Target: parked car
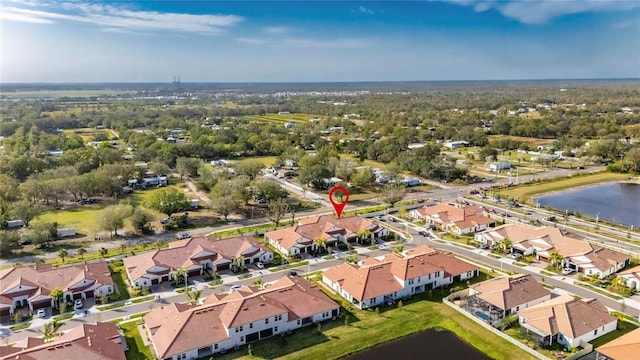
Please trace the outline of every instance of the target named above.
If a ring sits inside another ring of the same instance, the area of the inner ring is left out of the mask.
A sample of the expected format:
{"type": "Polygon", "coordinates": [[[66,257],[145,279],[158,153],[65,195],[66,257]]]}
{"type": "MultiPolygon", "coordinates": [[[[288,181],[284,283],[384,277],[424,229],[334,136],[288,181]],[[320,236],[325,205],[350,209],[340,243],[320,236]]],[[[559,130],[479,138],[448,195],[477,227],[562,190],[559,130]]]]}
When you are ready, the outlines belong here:
{"type": "Polygon", "coordinates": [[[80,299],[76,299],[74,302],[74,308],[77,309],[82,309],[84,305],[83,304],[82,300],[80,299]]]}
{"type": "Polygon", "coordinates": [[[256,262],[256,267],[259,269],[264,269],[264,264],[260,262],[258,262],[257,264],[256,262]]]}
{"type": "Polygon", "coordinates": [[[133,305],[133,302],[130,300],[126,300],[128,301],[125,301],[124,305],[126,306],[133,305]]]}
{"type": "Polygon", "coordinates": [[[292,276],[296,276],[298,275],[297,271],[293,270],[291,270],[290,272],[289,270],[289,275],[292,276]]]}
{"type": "Polygon", "coordinates": [[[373,218],[379,221],[385,221],[383,216],[379,215],[377,215],[373,218]]]}
{"type": "Polygon", "coordinates": [[[422,236],[428,237],[428,233],[425,231],[419,231],[418,234],[422,236]]]}
{"type": "Polygon", "coordinates": [[[31,245],[32,243],[32,241],[30,240],[27,240],[23,241],[19,244],[22,246],[31,245]]]}
{"type": "Polygon", "coordinates": [[[192,237],[192,235],[190,233],[186,232],[181,232],[183,233],[178,233],[176,236],[177,239],[187,239],[192,237]]]}
{"type": "Polygon", "coordinates": [[[393,217],[389,217],[389,220],[392,222],[397,222],[397,219],[393,217]]]}
{"type": "Polygon", "coordinates": [[[171,220],[171,218],[169,217],[165,217],[167,218],[162,218],[164,219],[160,220],[161,224],[168,224],[171,220]]]}
{"type": "Polygon", "coordinates": [[[571,274],[574,270],[571,268],[563,268],[562,270],[562,274],[566,275],[571,274]]]}
{"type": "Polygon", "coordinates": [[[242,285],[234,285],[232,286],[231,286],[230,290],[231,292],[239,290],[244,286],[242,285]]]}
{"type": "Polygon", "coordinates": [[[45,318],[46,316],[46,310],[43,308],[41,308],[37,310],[37,317],[40,318],[45,318]]]}

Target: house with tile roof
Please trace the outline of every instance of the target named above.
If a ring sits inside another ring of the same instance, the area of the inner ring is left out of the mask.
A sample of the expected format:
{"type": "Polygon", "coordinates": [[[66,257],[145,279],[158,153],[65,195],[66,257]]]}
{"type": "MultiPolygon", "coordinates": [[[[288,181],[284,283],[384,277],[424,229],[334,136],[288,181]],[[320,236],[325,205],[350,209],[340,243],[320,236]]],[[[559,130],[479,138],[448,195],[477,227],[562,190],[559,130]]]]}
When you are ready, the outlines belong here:
{"type": "Polygon", "coordinates": [[[332,267],[324,271],[322,282],[360,309],[373,307],[417,294],[429,290],[472,278],[478,275],[479,271],[477,267],[452,256],[443,254],[425,246],[419,246],[413,252],[403,255],[391,253],[380,259],[368,258],[359,265],[347,263],[332,267]]]}
{"type": "Polygon", "coordinates": [[[323,239],[325,248],[335,246],[339,243],[352,243],[359,242],[367,238],[371,240],[381,237],[389,235],[389,230],[381,226],[377,223],[358,216],[343,217],[339,219],[333,216],[326,215],[300,220],[298,225],[272,231],[265,233],[265,239],[280,252],[287,256],[293,256],[311,252],[318,249],[318,245],[316,240],[323,239]]]}
{"type": "Polygon", "coordinates": [[[507,224],[475,234],[475,242],[491,247],[505,240],[510,241],[512,252],[523,255],[535,255],[536,259],[541,261],[550,262],[553,253],[558,252],[564,259],[562,265],[587,275],[596,275],[603,278],[615,273],[625,267],[630,261],[629,256],[612,250],[593,245],[587,241],[565,236],[559,229],[552,227],[529,227],[517,224],[507,224]]]}
{"type": "Polygon", "coordinates": [[[69,359],[114,360],[125,360],[126,343],[122,333],[115,324],[98,322],[94,324],[86,323],[76,327],[47,343],[43,338],[27,337],[10,346],[0,346],[0,360],[29,359],[69,359]]]}
{"type": "Polygon", "coordinates": [[[640,328],[638,328],[613,340],[595,349],[596,353],[596,360],[624,360],[637,358],[640,353],[640,328]]]}
{"type": "Polygon", "coordinates": [[[181,269],[185,270],[188,276],[200,276],[206,271],[216,272],[229,269],[233,263],[240,261],[245,265],[261,262],[268,263],[273,260],[273,253],[265,246],[252,237],[248,236],[239,236],[215,241],[209,237],[196,237],[169,243],[169,248],[156,250],[151,252],[143,253],[123,259],[128,278],[133,287],[137,287],[154,285],[164,281],[169,281],[176,270],[181,269]]]}
{"type": "Polygon", "coordinates": [[[63,299],[70,302],[76,299],[84,299],[109,295],[114,292],[114,283],[106,262],[80,264],[55,268],[50,264],[44,264],[33,266],[23,266],[0,271],[0,317],[12,314],[17,307],[33,313],[37,309],[53,306],[55,299],[50,295],[53,290],[58,289],[63,290],[63,299]]]}
{"type": "Polygon", "coordinates": [[[469,286],[469,296],[467,300],[467,310],[473,309],[472,313],[492,323],[497,320],[551,299],[551,293],[533,278],[532,274],[519,274],[521,275],[507,276],[491,279],[469,286]],[[482,311],[482,316],[475,311],[482,311]]]}
{"type": "Polygon", "coordinates": [[[427,225],[433,225],[444,231],[448,231],[460,236],[475,233],[496,225],[495,220],[487,216],[485,210],[479,206],[474,206],[458,207],[443,203],[431,206],[425,206],[411,210],[410,214],[413,219],[425,221],[427,225]]]}
{"type": "Polygon", "coordinates": [[[596,299],[583,299],[579,300],[570,295],[563,295],[551,300],[520,311],[519,318],[521,333],[525,336],[531,336],[532,340],[541,346],[550,346],[557,343],[569,347],[578,347],[583,342],[588,342],[616,330],[618,321],[616,317],[608,313],[607,309],[596,299]]]}
{"type": "Polygon", "coordinates": [[[637,266],[630,269],[623,271],[618,274],[618,277],[624,279],[626,286],[640,292],[640,266],[637,266]]]}
{"type": "Polygon", "coordinates": [[[290,276],[282,278],[271,284],[266,285],[263,290],[252,287],[245,287],[226,296],[213,295],[205,299],[202,305],[196,306],[175,303],[153,310],[144,317],[144,326],[151,340],[153,352],[159,359],[195,359],[232,349],[265,338],[286,333],[302,327],[334,318],[339,316],[339,305],[311,283],[303,278],[290,276]]]}

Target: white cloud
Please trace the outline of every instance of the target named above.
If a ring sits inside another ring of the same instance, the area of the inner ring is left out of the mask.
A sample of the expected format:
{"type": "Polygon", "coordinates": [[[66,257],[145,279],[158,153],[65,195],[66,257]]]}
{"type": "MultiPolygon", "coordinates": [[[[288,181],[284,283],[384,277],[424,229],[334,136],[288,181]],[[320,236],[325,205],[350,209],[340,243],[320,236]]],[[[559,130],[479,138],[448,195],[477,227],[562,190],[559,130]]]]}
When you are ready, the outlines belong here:
{"type": "Polygon", "coordinates": [[[366,7],[362,6],[359,6],[358,8],[358,12],[369,15],[371,15],[375,14],[375,11],[366,7]]]}
{"type": "Polygon", "coordinates": [[[316,48],[325,48],[348,49],[359,49],[369,47],[371,40],[352,38],[326,40],[310,39],[296,38],[284,38],[284,43],[291,46],[303,47],[316,48]]]}
{"type": "Polygon", "coordinates": [[[264,31],[269,34],[274,35],[281,35],[286,33],[290,31],[290,29],[286,27],[282,26],[270,26],[272,27],[268,27],[264,28],[264,31]]]}
{"type": "Polygon", "coordinates": [[[239,37],[241,38],[236,38],[236,41],[248,44],[257,45],[263,45],[267,43],[268,41],[264,39],[255,38],[239,37]]]}
{"type": "Polygon", "coordinates": [[[14,21],[37,23],[51,23],[57,21],[65,21],[89,24],[112,29],[159,31],[163,30],[170,31],[213,34],[221,33],[227,27],[232,26],[244,20],[241,16],[233,15],[196,15],[180,13],[162,13],[154,11],[140,11],[121,6],[106,5],[83,3],[64,3],[55,9],[49,9],[51,4],[41,3],[48,6],[46,10],[35,10],[18,7],[8,7],[0,6],[0,13],[3,19],[14,21]]]}
{"type": "Polygon", "coordinates": [[[475,11],[482,12],[494,8],[507,17],[515,19],[522,23],[529,24],[542,24],[547,22],[552,19],[566,15],[590,12],[624,11],[640,7],[640,1],[602,0],[559,0],[555,1],[547,0],[542,1],[536,0],[494,1],[490,0],[481,2],[469,0],[442,0],[447,2],[463,6],[473,6],[475,11]]]}

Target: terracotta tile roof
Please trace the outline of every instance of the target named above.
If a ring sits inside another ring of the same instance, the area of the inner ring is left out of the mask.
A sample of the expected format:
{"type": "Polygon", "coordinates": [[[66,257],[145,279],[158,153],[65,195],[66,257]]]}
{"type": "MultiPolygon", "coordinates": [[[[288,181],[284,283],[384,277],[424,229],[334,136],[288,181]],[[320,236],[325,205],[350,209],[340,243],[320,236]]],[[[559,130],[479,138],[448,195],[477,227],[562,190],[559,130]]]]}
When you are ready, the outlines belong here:
{"type": "Polygon", "coordinates": [[[310,245],[317,239],[331,239],[333,235],[340,234],[346,237],[356,236],[358,232],[368,230],[372,232],[376,232],[380,230],[380,226],[373,222],[358,216],[345,217],[338,219],[332,216],[324,215],[300,220],[300,225],[280,229],[265,233],[265,237],[278,242],[284,249],[289,249],[295,246],[299,240],[306,240],[305,244],[310,245]]]}
{"type": "Polygon", "coordinates": [[[165,358],[191,350],[228,340],[226,329],[233,328],[282,314],[288,314],[289,321],[340,308],[337,304],[308,281],[298,277],[285,277],[259,291],[252,287],[246,287],[225,297],[215,296],[205,298],[204,304],[196,307],[174,304],[154,310],[144,316],[145,324],[151,333],[151,337],[160,358],[165,358]]]}
{"type": "Polygon", "coordinates": [[[362,262],[362,266],[345,263],[326,269],[323,276],[334,282],[338,282],[341,288],[360,301],[365,301],[372,298],[389,294],[403,289],[402,281],[442,271],[446,273],[457,275],[463,272],[474,271],[477,267],[450,256],[435,252],[434,250],[425,246],[418,246],[416,250],[402,257],[396,254],[386,255],[382,260],[362,262]]]}
{"type": "Polygon", "coordinates": [[[56,287],[68,292],[70,286],[87,279],[87,284],[72,290],[77,291],[83,291],[96,284],[109,285],[114,285],[106,262],[99,262],[84,264],[65,266],[57,268],[47,267],[39,267],[27,266],[12,268],[0,274],[0,293],[6,296],[0,297],[0,302],[4,303],[8,300],[19,295],[19,293],[13,293],[9,296],[3,293],[17,286],[25,286],[33,288],[20,293],[31,297],[41,295],[49,295],[56,287]]]}
{"type": "Polygon", "coordinates": [[[611,341],[595,349],[599,353],[605,355],[607,358],[615,360],[623,360],[636,358],[640,353],[640,327],[611,341]]]}
{"type": "Polygon", "coordinates": [[[0,346],[0,359],[32,359],[36,360],[57,359],[109,360],[125,360],[124,350],[117,326],[111,323],[98,323],[94,324],[83,324],[59,337],[55,338],[53,342],[44,343],[43,339],[28,338],[17,343],[12,347],[0,346]]]}
{"type": "Polygon", "coordinates": [[[593,265],[601,271],[605,271],[611,268],[617,264],[621,264],[629,260],[629,256],[609,249],[604,248],[600,248],[594,247],[594,251],[586,255],[593,265]]]}
{"type": "Polygon", "coordinates": [[[599,301],[592,299],[577,300],[572,295],[564,295],[520,311],[520,317],[525,318],[528,325],[537,329],[546,335],[553,335],[559,333],[571,338],[576,338],[601,327],[612,322],[617,321],[616,317],[608,313],[606,309],[599,301]]]}
{"type": "Polygon", "coordinates": [[[618,274],[622,275],[629,274],[640,273],[640,265],[623,271],[618,274]]]}
{"type": "Polygon", "coordinates": [[[263,245],[258,243],[255,238],[247,236],[236,237],[213,241],[210,237],[195,237],[170,243],[169,249],[162,249],[129,257],[124,258],[124,264],[132,280],[136,280],[148,273],[151,268],[158,266],[169,269],[196,267],[200,267],[200,261],[208,259],[215,263],[219,263],[225,259],[235,258],[241,256],[254,256],[262,251],[271,251],[263,245]]]}
{"type": "Polygon", "coordinates": [[[486,281],[472,285],[471,289],[478,292],[477,297],[491,304],[504,311],[511,309],[537,299],[550,295],[550,292],[539,283],[529,274],[521,274],[523,275],[508,276],[490,279],[486,281]]]}

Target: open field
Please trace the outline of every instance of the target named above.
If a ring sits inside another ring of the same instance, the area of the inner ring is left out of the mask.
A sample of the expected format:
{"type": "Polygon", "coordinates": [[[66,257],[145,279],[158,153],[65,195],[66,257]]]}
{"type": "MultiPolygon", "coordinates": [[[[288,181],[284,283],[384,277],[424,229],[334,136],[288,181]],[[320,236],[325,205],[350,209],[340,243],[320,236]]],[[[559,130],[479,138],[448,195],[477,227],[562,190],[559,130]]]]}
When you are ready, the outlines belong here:
{"type": "Polygon", "coordinates": [[[505,340],[493,336],[479,325],[440,302],[441,296],[449,293],[446,289],[422,294],[404,302],[402,308],[396,305],[380,309],[379,314],[372,310],[361,311],[353,308],[347,303],[334,295],[334,299],[348,308],[342,310],[348,318],[346,325],[344,319],[323,323],[320,327],[312,326],[295,331],[292,335],[268,339],[251,345],[252,356],[247,355],[247,348],[243,347],[239,351],[215,357],[221,359],[336,359],[394,339],[427,329],[442,329],[451,331],[493,359],[531,359],[532,357],[505,340]]]}
{"type": "Polygon", "coordinates": [[[102,134],[106,135],[106,139],[110,140],[115,139],[114,135],[111,130],[105,129],[83,128],[77,129],[67,129],[63,130],[63,133],[68,134],[75,134],[80,136],[85,143],[93,140],[95,135],[102,134]]]}
{"type": "Polygon", "coordinates": [[[0,92],[0,97],[6,97],[18,99],[31,98],[55,98],[70,97],[74,98],[85,97],[96,97],[100,96],[122,94],[131,93],[135,93],[135,91],[126,91],[120,90],[116,91],[107,89],[101,90],[38,90],[30,91],[8,92],[0,92]]]}
{"type": "Polygon", "coordinates": [[[242,116],[242,118],[252,121],[261,122],[273,122],[280,123],[284,124],[290,121],[301,124],[308,123],[309,119],[316,118],[323,118],[318,115],[309,114],[295,113],[293,114],[280,115],[278,114],[254,115],[250,115],[242,116]]]}
{"type": "Polygon", "coordinates": [[[240,163],[247,162],[255,161],[259,161],[263,163],[265,167],[269,167],[273,166],[276,162],[277,158],[276,156],[254,156],[256,157],[251,157],[239,159],[235,159],[231,161],[240,163]]]}
{"type": "Polygon", "coordinates": [[[515,188],[500,191],[499,194],[505,198],[512,197],[516,198],[520,202],[531,202],[531,197],[535,195],[545,193],[588,185],[611,181],[616,181],[628,179],[629,175],[625,174],[607,173],[599,173],[590,175],[569,178],[561,180],[537,184],[519,186],[515,188]]]}

